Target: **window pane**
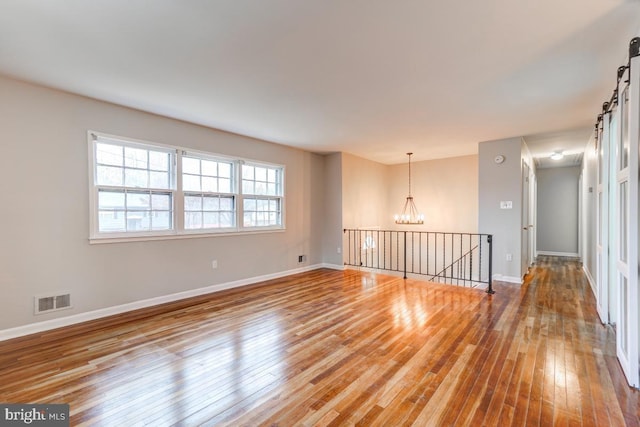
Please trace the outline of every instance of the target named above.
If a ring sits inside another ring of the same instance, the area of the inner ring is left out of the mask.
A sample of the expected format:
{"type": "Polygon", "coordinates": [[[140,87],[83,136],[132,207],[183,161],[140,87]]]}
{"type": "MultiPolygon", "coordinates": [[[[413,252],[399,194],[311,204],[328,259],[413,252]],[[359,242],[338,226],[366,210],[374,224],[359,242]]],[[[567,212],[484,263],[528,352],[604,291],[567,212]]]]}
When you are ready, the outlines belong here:
{"type": "Polygon", "coordinates": [[[219,208],[219,199],[216,197],[204,197],[203,210],[208,211],[206,210],[211,211],[218,210],[219,208]]]}
{"type": "Polygon", "coordinates": [[[171,196],[168,194],[153,194],[151,202],[153,210],[164,210],[168,211],[171,210],[171,196]]]}
{"type": "Polygon", "coordinates": [[[123,186],[123,170],[122,168],[106,166],[97,166],[96,183],[97,185],[116,186],[123,186]]]}
{"type": "Polygon", "coordinates": [[[158,171],[169,171],[169,163],[170,155],[167,153],[151,151],[149,153],[149,168],[158,171]]]}
{"type": "Polygon", "coordinates": [[[216,178],[204,176],[202,178],[202,191],[207,192],[216,192],[218,191],[217,184],[217,178],[216,178]]]}
{"type": "Polygon", "coordinates": [[[243,165],[242,169],[242,173],[243,179],[252,180],[254,179],[254,167],[245,165],[243,165]]]}
{"type": "Polygon", "coordinates": [[[219,214],[216,212],[204,212],[203,215],[203,227],[206,228],[215,228],[219,227],[219,214]]]}
{"type": "Polygon", "coordinates": [[[152,171],[150,174],[150,188],[166,189],[170,189],[170,176],[168,172],[159,172],[152,171]]]}
{"type": "Polygon", "coordinates": [[[235,218],[233,214],[229,212],[221,212],[220,215],[220,226],[223,227],[233,227],[235,223],[235,218]]]}
{"type": "Polygon", "coordinates": [[[604,152],[603,131],[602,127],[605,124],[602,124],[598,129],[598,145],[599,143],[598,152],[598,183],[602,184],[603,180],[604,169],[603,156],[604,152]]]}
{"type": "Polygon", "coordinates": [[[256,182],[255,185],[255,189],[253,193],[253,194],[260,195],[265,195],[266,193],[266,183],[262,182],[256,182]]]}
{"type": "Polygon", "coordinates": [[[150,205],[150,194],[146,193],[140,193],[130,192],[126,194],[127,208],[129,210],[133,209],[137,209],[150,210],[151,206],[150,205]]]}
{"type": "Polygon", "coordinates": [[[231,190],[230,179],[222,178],[221,177],[218,181],[218,192],[225,193],[229,193],[233,192],[231,190]]]}
{"type": "Polygon", "coordinates": [[[256,225],[254,219],[255,213],[251,212],[245,212],[244,215],[243,226],[246,227],[252,227],[256,225]]]}
{"type": "Polygon", "coordinates": [[[212,161],[202,160],[202,175],[213,176],[217,176],[217,162],[212,161]]]}
{"type": "Polygon", "coordinates": [[[620,202],[619,203],[619,238],[620,244],[619,248],[620,254],[620,260],[627,263],[628,253],[628,217],[627,213],[628,205],[628,181],[625,181],[620,184],[619,189],[620,193],[619,198],[620,202]]]}
{"type": "Polygon", "coordinates": [[[242,184],[242,192],[245,194],[254,194],[254,183],[251,181],[244,181],[243,179],[242,184]]]}
{"type": "Polygon", "coordinates": [[[220,209],[226,211],[233,211],[233,198],[229,197],[223,197],[221,198],[220,199],[220,209]]]}
{"type": "Polygon", "coordinates": [[[139,188],[148,187],[148,171],[146,170],[129,169],[125,169],[125,186],[130,187],[135,187],[139,188]]]}
{"type": "Polygon", "coordinates": [[[187,157],[183,157],[182,162],[183,169],[183,173],[198,175],[200,174],[200,160],[187,157]]]}
{"type": "Polygon", "coordinates": [[[110,165],[119,166],[123,166],[123,147],[109,144],[100,143],[96,143],[96,160],[98,164],[110,165]]]}
{"type": "Polygon", "coordinates": [[[276,170],[274,169],[269,169],[268,172],[268,181],[272,183],[275,183],[277,180],[276,175],[277,177],[276,170]]]}
{"type": "Polygon", "coordinates": [[[188,191],[201,191],[200,182],[200,176],[188,175],[183,175],[183,190],[188,191]]]}
{"type": "Polygon", "coordinates": [[[185,210],[190,211],[201,211],[202,209],[202,197],[198,196],[185,196],[185,201],[184,206],[185,210]]]}
{"type": "Polygon", "coordinates": [[[185,212],[185,228],[188,229],[197,229],[202,227],[202,212],[185,212]]]}
{"type": "Polygon", "coordinates": [[[276,185],[272,183],[268,183],[270,184],[267,184],[267,195],[277,195],[276,190],[276,185]]]}
{"type": "Polygon", "coordinates": [[[267,172],[266,168],[258,167],[256,167],[255,170],[255,180],[258,181],[266,181],[267,176],[267,172]]]}
{"type": "Polygon", "coordinates": [[[218,166],[218,176],[225,178],[231,178],[231,164],[227,163],[219,163],[218,166]]]}
{"type": "Polygon", "coordinates": [[[125,196],[124,191],[110,191],[100,190],[98,194],[98,206],[100,210],[105,210],[109,209],[114,210],[118,209],[122,210],[125,206],[125,196]]]}
{"type": "Polygon", "coordinates": [[[257,204],[255,199],[245,199],[244,202],[244,210],[247,211],[255,211],[257,207],[257,204]]]}
{"type": "Polygon", "coordinates": [[[125,211],[99,211],[99,215],[98,221],[99,225],[98,228],[99,232],[126,232],[125,211]]]}
{"type": "Polygon", "coordinates": [[[153,212],[152,221],[152,230],[169,230],[172,228],[171,221],[171,212],[167,211],[161,211],[157,212],[153,212]]]}
{"type": "Polygon", "coordinates": [[[145,216],[146,212],[134,211],[128,211],[126,214],[126,223],[127,231],[144,231],[149,229],[149,225],[148,216],[145,216]]]}
{"type": "Polygon", "coordinates": [[[621,118],[620,123],[622,136],[620,143],[620,169],[628,168],[629,160],[629,89],[628,85],[621,97],[621,118]]]}
{"type": "Polygon", "coordinates": [[[129,147],[125,147],[124,150],[125,163],[125,167],[146,169],[148,168],[147,157],[148,152],[147,150],[129,147]]]}

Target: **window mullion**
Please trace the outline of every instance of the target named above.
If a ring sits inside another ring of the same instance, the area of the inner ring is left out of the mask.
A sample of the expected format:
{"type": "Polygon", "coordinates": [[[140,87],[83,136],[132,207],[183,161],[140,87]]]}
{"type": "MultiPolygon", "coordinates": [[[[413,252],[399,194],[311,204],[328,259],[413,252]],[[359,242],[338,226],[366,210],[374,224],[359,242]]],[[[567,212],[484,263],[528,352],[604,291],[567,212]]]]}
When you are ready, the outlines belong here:
{"type": "Polygon", "coordinates": [[[244,162],[240,160],[235,163],[233,174],[234,184],[235,188],[236,206],[236,226],[238,230],[244,230],[244,220],[243,222],[244,214],[244,195],[242,189],[242,170],[244,162]]]}

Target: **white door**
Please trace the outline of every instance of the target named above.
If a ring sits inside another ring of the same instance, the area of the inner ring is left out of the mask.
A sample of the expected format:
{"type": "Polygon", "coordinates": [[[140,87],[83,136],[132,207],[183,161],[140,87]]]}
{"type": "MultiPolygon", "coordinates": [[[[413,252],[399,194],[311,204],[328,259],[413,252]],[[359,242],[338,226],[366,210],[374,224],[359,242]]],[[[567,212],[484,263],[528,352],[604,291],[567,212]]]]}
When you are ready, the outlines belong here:
{"type": "Polygon", "coordinates": [[[615,271],[617,283],[619,308],[616,335],[617,356],[630,385],[637,387],[639,383],[638,336],[639,319],[638,310],[638,254],[637,250],[638,230],[637,222],[638,212],[638,131],[640,112],[639,94],[640,82],[638,75],[640,71],[640,57],[632,58],[629,79],[620,79],[618,108],[619,118],[616,157],[616,197],[615,214],[617,218],[616,237],[615,241],[618,249],[615,271]]]}
{"type": "Polygon", "coordinates": [[[609,294],[608,283],[608,269],[609,235],[608,231],[609,215],[609,193],[608,189],[609,173],[609,144],[610,114],[608,113],[603,116],[603,120],[599,123],[597,139],[598,143],[597,172],[597,234],[596,243],[597,265],[596,281],[597,301],[597,310],[600,318],[603,323],[609,323],[610,319],[608,295],[609,294]]]}

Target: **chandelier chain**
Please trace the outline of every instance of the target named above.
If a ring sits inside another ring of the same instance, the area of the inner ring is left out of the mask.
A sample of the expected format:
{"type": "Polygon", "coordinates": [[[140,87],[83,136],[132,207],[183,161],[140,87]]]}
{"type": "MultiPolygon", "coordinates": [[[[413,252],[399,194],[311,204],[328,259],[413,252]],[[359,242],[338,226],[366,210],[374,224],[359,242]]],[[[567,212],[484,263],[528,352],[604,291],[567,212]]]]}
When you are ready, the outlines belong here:
{"type": "Polygon", "coordinates": [[[413,153],[407,153],[407,154],[409,157],[408,166],[409,178],[408,183],[409,181],[409,189],[408,194],[411,198],[411,157],[413,153]]]}

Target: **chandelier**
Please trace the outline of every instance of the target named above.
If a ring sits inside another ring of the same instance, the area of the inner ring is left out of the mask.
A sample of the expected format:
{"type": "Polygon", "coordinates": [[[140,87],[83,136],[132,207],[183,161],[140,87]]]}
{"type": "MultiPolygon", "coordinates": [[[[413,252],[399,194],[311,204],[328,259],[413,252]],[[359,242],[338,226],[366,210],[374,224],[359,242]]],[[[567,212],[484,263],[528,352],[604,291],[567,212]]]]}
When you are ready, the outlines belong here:
{"type": "Polygon", "coordinates": [[[407,197],[401,214],[394,215],[394,219],[396,224],[402,224],[406,225],[411,224],[424,224],[424,214],[419,213],[417,207],[416,207],[411,194],[411,157],[414,153],[406,153],[409,157],[409,192],[407,197]]]}

